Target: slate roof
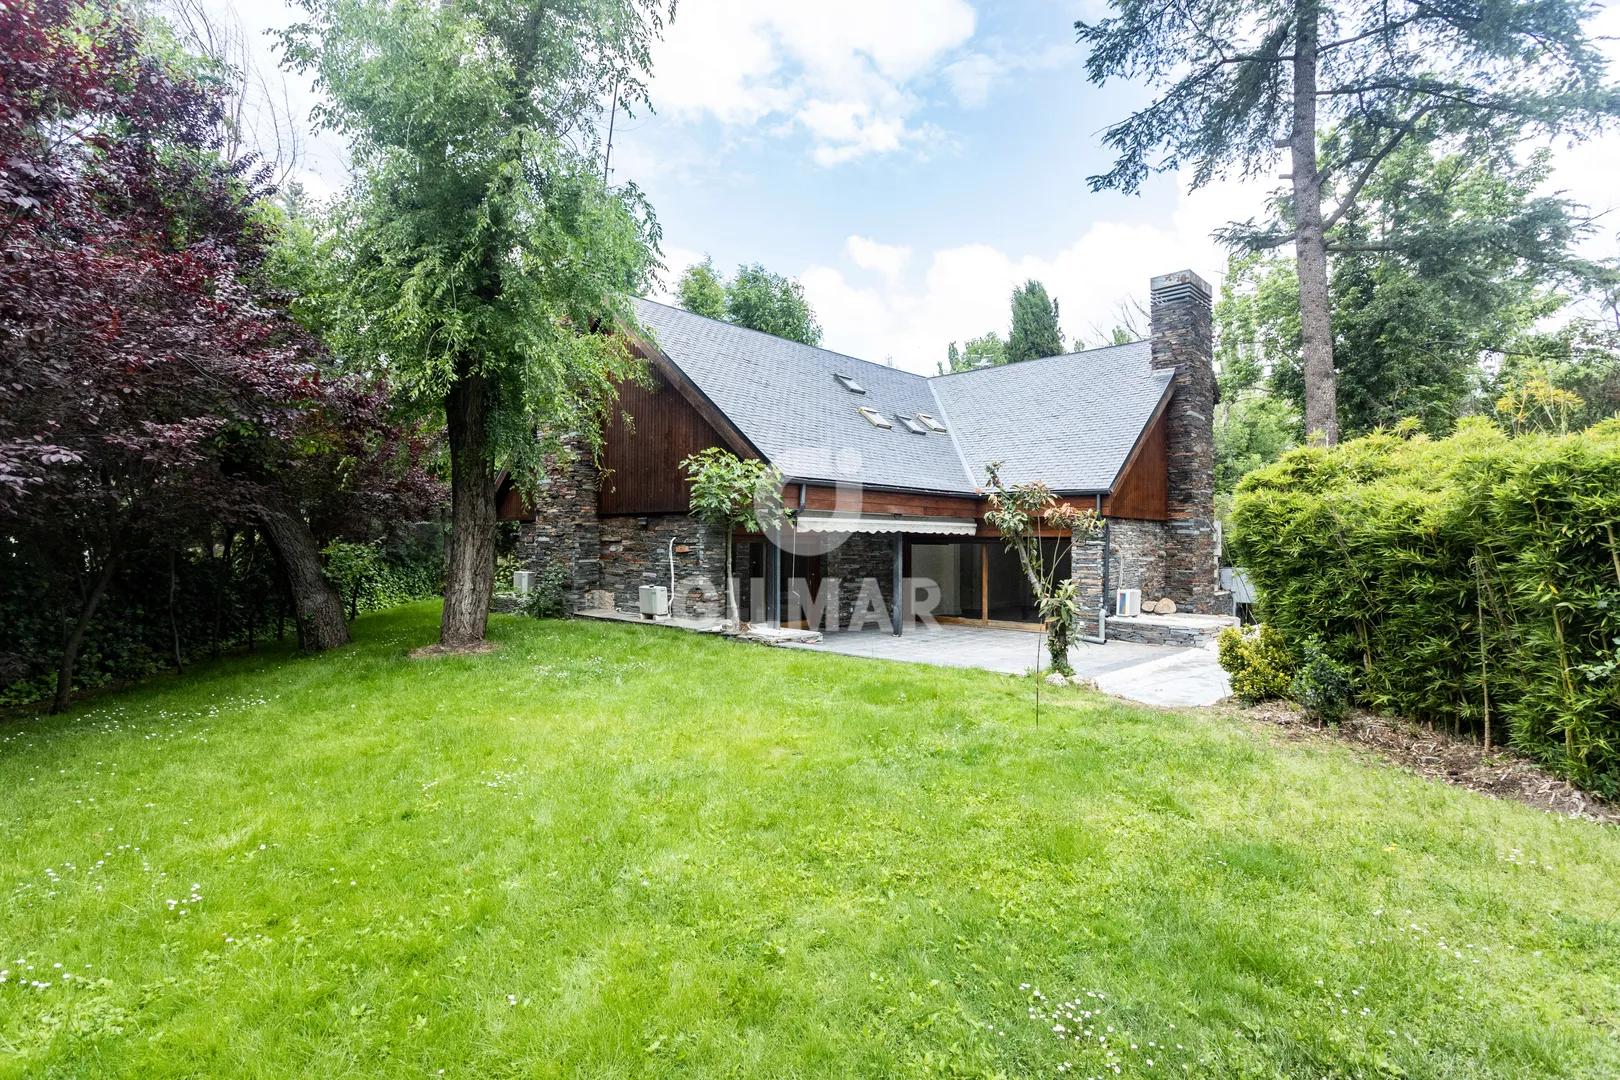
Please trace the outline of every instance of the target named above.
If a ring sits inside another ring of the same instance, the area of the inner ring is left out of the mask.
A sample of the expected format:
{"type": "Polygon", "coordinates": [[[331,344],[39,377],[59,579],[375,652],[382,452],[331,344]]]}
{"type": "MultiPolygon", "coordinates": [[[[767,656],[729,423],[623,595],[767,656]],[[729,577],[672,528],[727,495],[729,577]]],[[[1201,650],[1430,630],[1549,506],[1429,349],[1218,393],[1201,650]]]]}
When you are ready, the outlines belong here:
{"type": "Polygon", "coordinates": [[[1010,483],[1040,479],[1059,492],[1109,492],[1131,449],[1154,415],[1169,386],[1173,371],[1152,369],[1150,342],[1136,342],[940,376],[927,380],[949,419],[974,486],[984,484],[983,465],[1000,460],[1003,479],[1010,483]]]}
{"type": "Polygon", "coordinates": [[[1109,492],[1121,467],[1167,391],[1171,372],[1151,370],[1149,344],[1140,342],[931,378],[743,328],[651,301],[636,300],[636,315],[657,346],[763,455],[792,479],[829,482],[854,479],[867,486],[966,494],[982,485],[984,463],[1001,460],[1006,482],[1041,479],[1058,492],[1109,492]],[[913,434],[896,417],[931,413],[948,427],[946,433],[913,434]],[[861,406],[873,407],[891,421],[892,429],[876,428],[856,411],[861,406]],[[866,391],[863,395],[846,390],[834,376],[849,375],[866,391]]]}

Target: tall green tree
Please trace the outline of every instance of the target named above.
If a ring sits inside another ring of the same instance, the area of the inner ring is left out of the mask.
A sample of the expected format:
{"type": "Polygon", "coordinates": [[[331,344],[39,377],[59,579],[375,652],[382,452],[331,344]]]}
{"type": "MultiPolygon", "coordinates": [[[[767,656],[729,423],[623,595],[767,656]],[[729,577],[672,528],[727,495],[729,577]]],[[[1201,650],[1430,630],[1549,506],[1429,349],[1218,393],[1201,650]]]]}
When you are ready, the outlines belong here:
{"type": "Polygon", "coordinates": [[[1214,449],[1214,491],[1217,516],[1228,521],[1237,482],[1247,473],[1272,462],[1299,443],[1301,423],[1296,405],[1272,390],[1271,372],[1275,366],[1298,360],[1298,292],[1291,266],[1258,252],[1229,257],[1227,272],[1214,311],[1215,347],[1218,393],[1213,423],[1214,449]]]}
{"type": "Polygon", "coordinates": [[[482,642],[493,587],[497,468],[535,477],[548,447],[535,431],[592,434],[615,381],[635,370],[621,338],[595,330],[632,319],[627,297],[646,286],[656,259],[657,228],[638,190],[605,188],[596,133],[604,100],[645,104],[650,45],[661,29],[664,5],[652,0],[300,0],[306,20],[283,34],[285,60],[314,76],[326,98],[318,117],[349,140],[356,171],[338,242],[344,325],[337,336],[354,362],[382,367],[411,402],[444,416],[450,449],[453,519],[440,641],[443,648],[465,648],[482,642]]]}
{"type": "Polygon", "coordinates": [[[702,262],[693,264],[683,272],[678,282],[676,291],[679,305],[690,312],[710,318],[723,319],[726,313],[726,284],[716,272],[711,258],[706,256],[702,262]]]}
{"type": "Polygon", "coordinates": [[[1605,62],[1583,26],[1596,7],[1580,0],[1397,0],[1372,5],[1345,0],[1215,0],[1187,5],[1114,0],[1112,17],[1075,24],[1078,40],[1090,49],[1086,67],[1092,82],[1143,76],[1162,91],[1152,103],[1106,130],[1105,142],[1119,154],[1112,170],[1089,178],[1091,188],[1137,191],[1151,174],[1189,166],[1193,188],[1227,173],[1255,176],[1270,169],[1279,149],[1287,149],[1290,190],[1277,199],[1275,220],[1232,229],[1227,238],[1254,247],[1294,243],[1299,296],[1302,366],[1307,430],[1330,445],[1338,438],[1328,233],[1355,208],[1366,184],[1382,162],[1408,142],[1463,137],[1476,147],[1512,145],[1531,132],[1583,134],[1620,111],[1620,91],[1605,82],[1605,62]],[[1347,120],[1353,132],[1328,167],[1319,155],[1319,136],[1347,120]],[[1323,188],[1332,182],[1338,199],[1329,206],[1323,188]]]}
{"type": "Polygon", "coordinates": [[[947,360],[938,367],[941,374],[970,370],[981,367],[998,366],[1007,363],[1006,344],[994,330],[967,340],[959,350],[954,341],[948,345],[947,360]]]}
{"type": "Polygon", "coordinates": [[[726,288],[726,317],[735,324],[809,345],[818,345],[821,339],[821,328],[799,282],[767,270],[758,263],[739,267],[726,288]]]}
{"type": "Polygon", "coordinates": [[[1566,416],[1568,430],[1583,429],[1605,419],[1620,415],[1620,287],[1613,277],[1583,300],[1583,314],[1553,330],[1524,335],[1516,348],[1507,352],[1480,390],[1481,399],[1475,403],[1475,411],[1500,417],[1512,427],[1514,415],[1527,404],[1554,397],[1550,391],[1562,391],[1574,397],[1566,416]]]}
{"type": "Polygon", "coordinates": [[[692,312],[809,345],[819,345],[822,330],[799,281],[770,271],[759,264],[741,265],[729,281],[716,273],[711,259],[705,257],[704,261],[689,266],[678,281],[676,292],[680,306],[692,312]]]}
{"type": "MultiPolygon", "coordinates": [[[[1543,153],[1518,162],[1511,151],[1436,153],[1434,147],[1413,141],[1391,153],[1364,186],[1359,202],[1327,235],[1337,251],[1330,282],[1338,378],[1336,418],[1341,431],[1353,435],[1412,416],[1434,434],[1447,433],[1481,380],[1481,359],[1518,353],[1539,322],[1565,305],[1569,292],[1583,289],[1603,271],[1573,254],[1577,243],[1590,227],[1581,210],[1555,195],[1542,194],[1551,164],[1543,153]]],[[[1261,366],[1279,394],[1303,409],[1307,399],[1296,269],[1289,260],[1257,253],[1233,260],[1217,311],[1218,357],[1224,376],[1247,363],[1261,366]]],[[[1323,143],[1329,156],[1337,153],[1337,137],[1323,143]]]]}
{"type": "Polygon", "coordinates": [[[1029,280],[1013,290],[1011,301],[1011,323],[1005,349],[1006,361],[1010,363],[1063,354],[1064,340],[1059,323],[1059,306],[1057,300],[1049,296],[1044,285],[1038,281],[1029,280]]]}

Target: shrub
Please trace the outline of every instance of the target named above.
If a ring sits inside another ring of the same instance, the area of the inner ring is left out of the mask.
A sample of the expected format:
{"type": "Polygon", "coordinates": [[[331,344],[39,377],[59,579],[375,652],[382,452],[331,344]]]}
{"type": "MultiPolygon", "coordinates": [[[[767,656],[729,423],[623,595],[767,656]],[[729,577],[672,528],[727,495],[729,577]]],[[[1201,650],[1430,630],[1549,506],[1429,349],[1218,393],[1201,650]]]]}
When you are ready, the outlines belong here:
{"type": "Polygon", "coordinates": [[[1291,686],[1292,661],[1278,634],[1268,626],[1263,625],[1256,628],[1244,629],[1229,627],[1222,631],[1218,639],[1218,654],[1221,665],[1229,674],[1235,695],[1245,702],[1254,703],[1288,696],[1291,686]]]}
{"type": "Polygon", "coordinates": [[[427,530],[423,537],[403,536],[391,542],[354,543],[334,542],[323,549],[325,575],[343,597],[351,619],[362,612],[380,610],[437,595],[441,592],[443,567],[442,541],[437,530],[427,530]]]}
{"type": "Polygon", "coordinates": [[[1347,665],[1334,659],[1319,646],[1315,644],[1306,646],[1305,659],[1291,681],[1290,696],[1300,705],[1306,716],[1322,724],[1338,724],[1346,717],[1353,702],[1354,686],[1352,669],[1347,665]]]}
{"type": "Polygon", "coordinates": [[[568,616],[567,594],[570,583],[568,572],[560,562],[551,562],[546,565],[536,578],[524,607],[525,612],[532,617],[543,619],[564,617],[568,616]]]}
{"type": "Polygon", "coordinates": [[[1327,657],[1358,669],[1357,697],[1371,706],[1499,741],[1504,732],[1511,743],[1567,778],[1601,793],[1620,790],[1620,681],[1612,677],[1620,620],[1620,418],[1570,435],[1528,434],[1513,437],[1477,418],[1465,421],[1447,439],[1432,439],[1403,426],[1328,448],[1304,447],[1245,477],[1235,499],[1230,546],[1258,590],[1261,615],[1290,641],[1319,640],[1327,657]]]}

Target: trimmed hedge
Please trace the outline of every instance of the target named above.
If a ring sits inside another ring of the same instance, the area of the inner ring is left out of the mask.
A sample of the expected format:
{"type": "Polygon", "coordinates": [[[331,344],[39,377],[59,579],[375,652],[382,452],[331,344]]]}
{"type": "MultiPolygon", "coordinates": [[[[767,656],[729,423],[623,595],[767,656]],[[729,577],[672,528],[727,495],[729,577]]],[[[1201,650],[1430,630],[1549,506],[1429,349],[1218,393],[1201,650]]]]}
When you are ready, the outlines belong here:
{"type": "Polygon", "coordinates": [[[1258,589],[1262,616],[1294,647],[1318,639],[1330,656],[1355,666],[1358,700],[1377,708],[1512,744],[1571,780],[1608,796],[1620,795],[1620,417],[1575,434],[1509,436],[1483,420],[1464,421],[1452,437],[1434,441],[1406,425],[1329,448],[1302,448],[1249,475],[1239,486],[1233,510],[1232,551],[1258,589]]]}

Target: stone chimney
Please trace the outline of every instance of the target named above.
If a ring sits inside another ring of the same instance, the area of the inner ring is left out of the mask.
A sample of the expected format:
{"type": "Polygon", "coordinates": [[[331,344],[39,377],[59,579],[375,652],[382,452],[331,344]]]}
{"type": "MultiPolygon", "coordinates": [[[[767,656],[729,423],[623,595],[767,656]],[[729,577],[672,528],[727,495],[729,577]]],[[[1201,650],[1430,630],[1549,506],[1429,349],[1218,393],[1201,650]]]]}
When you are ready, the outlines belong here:
{"type": "Polygon", "coordinates": [[[1210,286],[1193,271],[1181,271],[1152,278],[1150,307],[1152,367],[1175,371],[1172,395],[1166,407],[1169,521],[1166,530],[1163,564],[1165,592],[1184,612],[1213,613],[1218,576],[1213,489],[1213,413],[1217,390],[1212,361],[1212,299],[1210,286]]]}

